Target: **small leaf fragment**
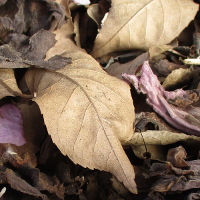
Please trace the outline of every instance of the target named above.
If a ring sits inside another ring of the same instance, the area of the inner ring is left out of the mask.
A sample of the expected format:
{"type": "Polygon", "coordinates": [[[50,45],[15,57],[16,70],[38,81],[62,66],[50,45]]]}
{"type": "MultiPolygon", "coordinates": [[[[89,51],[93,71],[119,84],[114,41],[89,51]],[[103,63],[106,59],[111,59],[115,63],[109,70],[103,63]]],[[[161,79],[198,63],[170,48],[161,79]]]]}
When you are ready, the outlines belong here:
{"type": "Polygon", "coordinates": [[[23,122],[22,117],[20,111],[18,107],[12,104],[7,104],[0,107],[0,143],[5,143],[14,144],[18,146],[20,146],[26,143],[26,141],[24,137],[23,126],[23,122]]]}
{"type": "Polygon", "coordinates": [[[157,77],[153,72],[147,60],[143,65],[141,71],[141,75],[136,76],[134,75],[122,74],[123,78],[132,83],[136,89],[138,93],[142,92],[143,94],[147,94],[147,98],[146,100],[148,104],[152,106],[154,110],[160,115],[169,123],[173,126],[182,131],[186,133],[195,135],[199,137],[200,131],[200,119],[199,112],[200,108],[198,107],[188,106],[184,108],[180,108],[173,105],[168,102],[170,99],[183,98],[183,99],[188,97],[187,92],[181,89],[170,92],[164,90],[159,81],[157,77]]]}
{"type": "Polygon", "coordinates": [[[180,86],[184,86],[184,84],[188,84],[191,80],[192,78],[193,70],[191,69],[184,69],[180,68],[180,69],[173,70],[165,79],[162,85],[164,88],[168,90],[179,86],[180,88],[180,86]]]}
{"type": "Polygon", "coordinates": [[[12,170],[8,168],[6,171],[1,174],[6,180],[11,187],[12,188],[25,194],[28,194],[35,197],[41,197],[42,200],[48,200],[47,196],[43,194],[36,188],[32,186],[27,182],[24,180],[13,171],[12,170]]]}
{"type": "Polygon", "coordinates": [[[35,100],[39,106],[44,117],[45,123],[54,143],[55,143],[63,154],[68,156],[73,162],[92,169],[104,170],[113,173],[132,193],[137,193],[136,185],[134,179],[135,177],[134,170],[121,145],[120,141],[125,141],[130,139],[133,133],[133,126],[135,117],[133,104],[130,92],[130,87],[124,82],[108,75],[102,69],[98,63],[94,59],[81,49],[76,46],[69,38],[67,33],[70,29],[70,24],[66,24],[60,29],[55,31],[57,42],[55,46],[47,54],[47,58],[57,54],[72,58],[72,63],[63,68],[53,72],[41,69],[29,69],[26,75],[26,80],[32,94],[37,94],[35,100]]]}

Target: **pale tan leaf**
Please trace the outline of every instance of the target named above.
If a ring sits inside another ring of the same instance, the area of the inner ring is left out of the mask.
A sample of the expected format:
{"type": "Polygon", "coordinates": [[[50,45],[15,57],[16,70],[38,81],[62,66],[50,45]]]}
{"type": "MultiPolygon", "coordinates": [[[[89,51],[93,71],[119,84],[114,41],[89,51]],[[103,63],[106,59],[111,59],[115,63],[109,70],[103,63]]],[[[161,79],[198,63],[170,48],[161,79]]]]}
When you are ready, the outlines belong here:
{"type": "Polygon", "coordinates": [[[179,133],[168,131],[164,131],[148,130],[144,132],[135,132],[130,140],[124,143],[124,145],[128,145],[131,146],[134,153],[137,157],[144,159],[144,153],[146,152],[146,148],[149,153],[150,153],[151,157],[151,159],[157,160],[161,160],[165,161],[166,159],[166,149],[162,146],[167,145],[174,144],[178,142],[182,142],[183,143],[188,145],[186,146],[191,146],[195,144],[196,144],[196,147],[200,142],[200,137],[189,135],[183,133],[179,133]]]}
{"type": "Polygon", "coordinates": [[[118,62],[116,62],[112,64],[107,68],[105,70],[107,73],[111,75],[120,79],[122,79],[122,74],[124,73],[131,74],[135,74],[136,71],[138,67],[144,63],[145,61],[149,59],[149,55],[147,51],[146,53],[144,53],[140,55],[136,58],[133,60],[126,63],[122,64],[118,62]]]}
{"type": "Polygon", "coordinates": [[[104,23],[100,32],[97,36],[92,54],[95,57],[100,57],[110,52],[132,49],[147,49],[151,47],[170,43],[173,39],[177,37],[180,33],[189,23],[194,17],[198,10],[198,4],[196,4],[191,0],[132,0],[112,0],[112,5],[109,13],[104,23]]]}
{"type": "Polygon", "coordinates": [[[36,96],[35,100],[38,104],[44,117],[45,122],[49,133],[55,143],[63,154],[68,156],[73,162],[92,169],[94,168],[110,172],[116,176],[131,192],[136,193],[137,191],[134,180],[135,176],[133,167],[127,157],[121,145],[120,141],[125,141],[130,139],[133,133],[133,129],[135,114],[129,86],[124,82],[108,75],[102,69],[98,63],[90,56],[86,52],[79,48],[69,39],[71,35],[70,28],[70,22],[57,31],[55,31],[57,42],[54,48],[50,49],[47,55],[47,59],[56,54],[60,54],[72,58],[72,64],[68,65],[64,68],[53,72],[41,69],[30,69],[26,75],[27,83],[31,91],[36,96]]]}
{"type": "Polygon", "coordinates": [[[18,87],[16,81],[13,70],[11,69],[0,69],[0,99],[7,96],[15,96],[21,94],[21,92],[18,87]]]}
{"type": "Polygon", "coordinates": [[[171,72],[165,79],[162,85],[165,89],[169,89],[177,87],[178,89],[178,87],[182,87],[187,84],[190,83],[191,79],[192,79],[193,71],[192,69],[188,69],[178,68],[180,69],[176,69],[171,72]]]}
{"type": "Polygon", "coordinates": [[[186,142],[199,141],[200,143],[200,137],[189,135],[182,133],[177,133],[169,131],[163,131],[147,130],[149,131],[142,132],[142,134],[139,132],[135,132],[130,140],[125,143],[125,145],[136,145],[134,146],[144,145],[144,141],[145,139],[145,144],[154,145],[167,145],[175,143],[184,141],[186,142]]]}

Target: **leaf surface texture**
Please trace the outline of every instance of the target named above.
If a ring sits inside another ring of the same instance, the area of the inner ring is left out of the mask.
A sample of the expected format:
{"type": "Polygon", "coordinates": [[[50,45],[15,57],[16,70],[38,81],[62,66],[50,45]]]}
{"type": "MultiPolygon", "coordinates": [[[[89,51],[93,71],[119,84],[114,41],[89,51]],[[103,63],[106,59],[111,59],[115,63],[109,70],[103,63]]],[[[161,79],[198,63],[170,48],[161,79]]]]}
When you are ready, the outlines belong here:
{"type": "Polygon", "coordinates": [[[198,5],[191,0],[142,0],[144,1],[136,0],[112,0],[112,5],[107,17],[102,25],[102,28],[96,38],[94,47],[92,53],[94,57],[101,57],[101,56],[111,52],[132,49],[147,49],[153,46],[157,46],[170,43],[174,39],[179,35],[184,28],[188,25],[191,20],[193,20],[195,15],[198,10],[198,5]]]}
{"type": "Polygon", "coordinates": [[[55,143],[63,154],[68,156],[72,161],[81,165],[92,169],[94,168],[110,172],[116,176],[119,180],[123,182],[128,189],[136,194],[136,186],[134,180],[134,170],[121,145],[120,141],[125,141],[130,139],[133,133],[134,117],[134,109],[129,87],[126,83],[108,75],[103,71],[98,63],[90,56],[82,50],[75,46],[73,42],[69,39],[67,32],[69,25],[64,25],[62,28],[55,32],[57,41],[56,46],[48,51],[47,55],[47,59],[55,55],[60,55],[72,58],[72,63],[63,68],[56,71],[50,71],[42,69],[30,69],[26,75],[27,83],[32,93],[36,96],[35,100],[38,104],[44,117],[45,122],[49,133],[55,143]]]}

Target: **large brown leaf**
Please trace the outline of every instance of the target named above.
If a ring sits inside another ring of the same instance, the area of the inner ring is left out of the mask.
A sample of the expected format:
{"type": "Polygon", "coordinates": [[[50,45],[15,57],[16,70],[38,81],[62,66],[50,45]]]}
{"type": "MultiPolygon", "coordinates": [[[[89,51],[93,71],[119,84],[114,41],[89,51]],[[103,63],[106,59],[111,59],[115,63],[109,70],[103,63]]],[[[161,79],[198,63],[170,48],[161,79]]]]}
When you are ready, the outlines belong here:
{"type": "Polygon", "coordinates": [[[72,58],[72,63],[63,68],[56,71],[48,71],[44,69],[30,69],[26,75],[26,81],[31,91],[34,95],[43,115],[48,131],[54,142],[63,154],[68,156],[74,162],[86,167],[93,169],[94,168],[111,172],[133,193],[137,192],[134,180],[134,170],[121,145],[120,141],[125,141],[130,139],[133,133],[134,116],[134,109],[129,87],[126,83],[108,75],[103,71],[98,63],[90,56],[78,47],[69,39],[71,35],[69,29],[72,27],[69,23],[57,31],[55,31],[57,42],[54,48],[50,49],[47,55],[47,60],[54,55],[60,55],[72,58]]]}
{"type": "Polygon", "coordinates": [[[132,49],[136,48],[139,49],[147,49],[153,46],[157,46],[170,43],[173,39],[179,35],[181,31],[185,28],[194,17],[198,9],[198,5],[193,2],[193,0],[134,0],[112,0],[112,5],[107,17],[96,39],[94,47],[92,54],[96,57],[100,57],[110,52],[132,49]]]}

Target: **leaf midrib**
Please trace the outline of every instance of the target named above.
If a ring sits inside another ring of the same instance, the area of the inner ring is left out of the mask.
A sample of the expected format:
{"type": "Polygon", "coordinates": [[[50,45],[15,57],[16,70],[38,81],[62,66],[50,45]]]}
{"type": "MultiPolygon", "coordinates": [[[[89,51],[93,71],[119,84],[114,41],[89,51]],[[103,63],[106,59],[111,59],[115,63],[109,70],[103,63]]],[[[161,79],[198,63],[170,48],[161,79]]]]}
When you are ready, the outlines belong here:
{"type": "MultiPolygon", "coordinates": [[[[129,185],[131,189],[131,185],[132,185],[129,180],[122,165],[121,166],[121,162],[120,162],[116,153],[114,150],[114,148],[106,133],[103,123],[100,116],[99,115],[99,114],[94,104],[85,90],[79,83],[68,76],[64,75],[63,74],[59,72],[54,72],[56,71],[52,72],[51,70],[47,70],[47,73],[56,74],[70,81],[74,84],[78,86],[76,87],[80,87],[80,88],[83,92],[89,101],[89,103],[90,101],[93,107],[94,107],[95,111],[97,114],[98,119],[103,129],[103,131],[111,148],[111,152],[112,150],[114,154],[117,161],[118,162],[121,169],[124,175],[124,176],[129,184],[129,185]]],[[[46,76],[44,75],[40,81],[46,76]]],[[[96,72],[97,71],[93,70],[94,71],[96,72]]],[[[60,81],[62,79],[61,77],[60,81]]],[[[53,86],[52,84],[51,88],[53,86]]],[[[111,91],[113,92],[112,89],[111,91]]],[[[114,94],[116,94],[115,92],[114,94]]]]}

